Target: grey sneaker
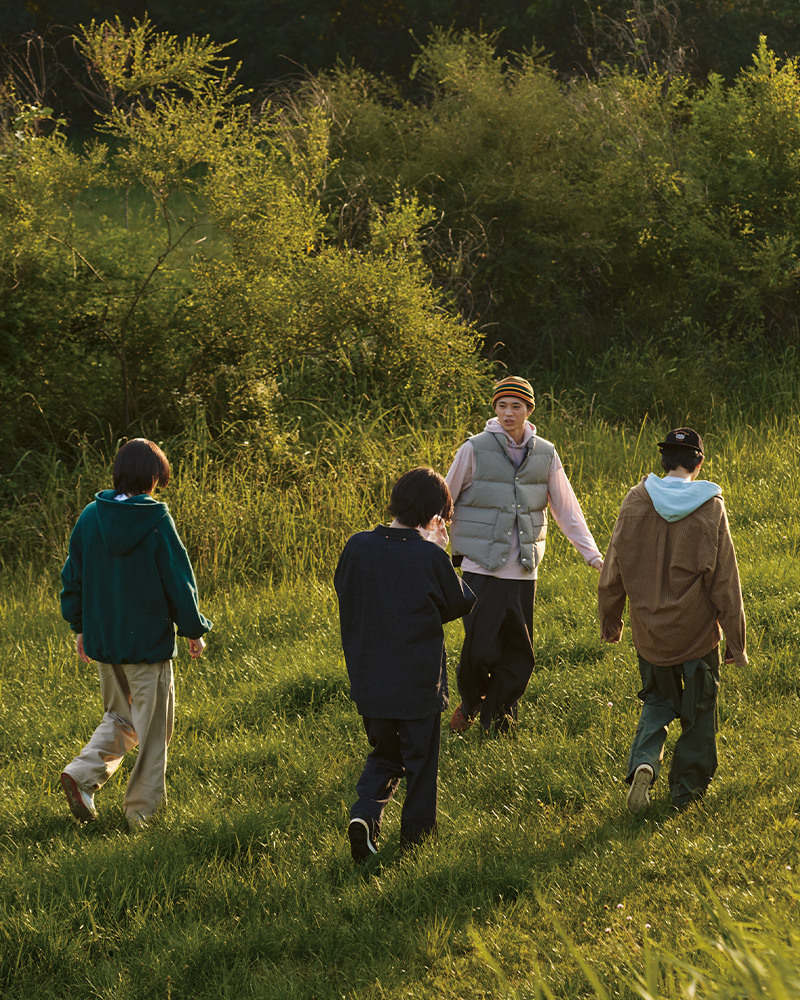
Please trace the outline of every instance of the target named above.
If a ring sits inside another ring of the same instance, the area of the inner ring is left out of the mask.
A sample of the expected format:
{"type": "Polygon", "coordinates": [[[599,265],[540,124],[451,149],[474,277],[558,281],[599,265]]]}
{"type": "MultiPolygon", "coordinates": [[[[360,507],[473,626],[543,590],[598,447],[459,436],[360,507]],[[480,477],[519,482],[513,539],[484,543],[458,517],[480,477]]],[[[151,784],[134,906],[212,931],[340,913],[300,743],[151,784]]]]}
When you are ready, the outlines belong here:
{"type": "Polygon", "coordinates": [[[358,817],[351,819],[348,829],[352,857],[357,864],[362,864],[372,855],[377,853],[375,826],[374,820],[358,817]]]}
{"type": "Polygon", "coordinates": [[[641,813],[650,805],[650,790],[653,780],[654,769],[648,764],[641,764],[635,770],[626,801],[628,810],[635,815],[641,813]]]}
{"type": "Polygon", "coordinates": [[[73,777],[64,771],[60,777],[61,784],[66,796],[73,815],[82,822],[89,822],[95,820],[98,814],[94,804],[93,795],[82,790],[73,777]]]}

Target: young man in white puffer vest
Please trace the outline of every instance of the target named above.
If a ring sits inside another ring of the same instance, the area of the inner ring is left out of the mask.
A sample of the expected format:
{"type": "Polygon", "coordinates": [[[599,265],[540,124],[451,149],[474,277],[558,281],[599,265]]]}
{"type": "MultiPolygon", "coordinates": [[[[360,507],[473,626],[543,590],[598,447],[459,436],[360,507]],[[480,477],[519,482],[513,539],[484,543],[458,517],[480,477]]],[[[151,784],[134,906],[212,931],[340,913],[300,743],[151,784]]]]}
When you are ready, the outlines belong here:
{"type": "Polygon", "coordinates": [[[518,700],[525,691],[535,664],[532,644],[533,614],[538,568],[544,554],[549,510],[561,530],[590,566],[600,571],[604,562],[553,444],[538,436],[529,419],[535,405],[533,388],[526,379],[510,376],[496,383],[492,398],[493,418],[458,450],[446,479],[456,507],[450,531],[453,561],[462,568],[464,579],[479,599],[471,615],[464,619],[465,636],[456,676],[462,701],[449,721],[452,732],[465,732],[478,716],[484,733],[505,734],[518,720],[518,700]]]}

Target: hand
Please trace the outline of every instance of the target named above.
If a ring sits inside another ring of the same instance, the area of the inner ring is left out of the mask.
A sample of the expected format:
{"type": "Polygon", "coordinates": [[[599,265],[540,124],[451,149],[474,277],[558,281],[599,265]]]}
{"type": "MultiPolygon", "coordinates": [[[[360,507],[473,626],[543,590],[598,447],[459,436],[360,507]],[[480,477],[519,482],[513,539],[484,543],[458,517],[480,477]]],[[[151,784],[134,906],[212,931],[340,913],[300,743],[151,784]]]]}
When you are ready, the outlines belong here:
{"type": "Polygon", "coordinates": [[[610,630],[604,629],[601,636],[602,641],[611,644],[619,644],[621,637],[621,630],[615,632],[610,630]]]}
{"type": "Polygon", "coordinates": [[[427,535],[427,540],[431,541],[445,549],[449,542],[449,538],[445,522],[440,515],[435,515],[424,529],[427,535]]]}
{"type": "Polygon", "coordinates": [[[188,640],[190,656],[194,659],[198,658],[202,655],[206,645],[202,637],[195,639],[189,638],[188,640]]]}
{"type": "Polygon", "coordinates": [[[596,560],[592,564],[593,568],[597,570],[598,572],[602,572],[603,566],[605,561],[601,558],[602,559],[596,560]]]}
{"type": "Polygon", "coordinates": [[[91,658],[85,653],[83,639],[83,633],[76,634],[76,650],[78,657],[85,663],[91,663],[91,658]]]}

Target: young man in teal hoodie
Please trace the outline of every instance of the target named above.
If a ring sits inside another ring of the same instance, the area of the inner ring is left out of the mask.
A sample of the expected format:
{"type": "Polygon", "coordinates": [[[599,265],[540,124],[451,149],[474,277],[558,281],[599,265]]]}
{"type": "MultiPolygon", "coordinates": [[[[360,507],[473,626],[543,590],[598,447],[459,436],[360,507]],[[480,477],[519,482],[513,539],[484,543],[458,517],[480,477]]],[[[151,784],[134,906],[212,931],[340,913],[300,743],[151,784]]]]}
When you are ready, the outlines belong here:
{"type": "Polygon", "coordinates": [[[69,555],[62,572],[61,612],[76,634],[76,651],[85,663],[97,660],[105,717],[79,755],[63,769],[61,783],[74,816],[84,822],[97,818],[93,795],[118,768],[126,752],[138,744],[139,752],[126,788],[123,805],[130,827],[137,828],[150,818],[164,798],[167,749],[174,725],[174,687],[172,659],[177,653],[176,632],[188,639],[190,656],[199,658],[206,646],[202,637],[213,625],[200,613],[194,572],[166,504],[153,500],[154,488],[168,485],[171,472],[165,454],[153,442],[140,438],[129,441],[118,451],[113,468],[114,489],[101,491],[83,511],[70,537],[69,555]]]}
{"type": "Polygon", "coordinates": [[[599,615],[603,641],[618,643],[623,629],[622,614],[627,596],[633,643],[637,651],[642,684],[642,711],[627,763],[628,809],[635,815],[646,808],[662,762],[668,725],[679,717],[681,728],[668,777],[673,806],[683,808],[704,794],[717,768],[716,709],[720,679],[720,641],[724,631],[727,663],[747,664],[744,611],[737,562],[719,485],[708,481],[696,481],[705,457],[702,439],[692,428],[682,427],[671,431],[659,445],[664,478],[651,474],[626,495],[613,531],[599,583],[599,615]]]}

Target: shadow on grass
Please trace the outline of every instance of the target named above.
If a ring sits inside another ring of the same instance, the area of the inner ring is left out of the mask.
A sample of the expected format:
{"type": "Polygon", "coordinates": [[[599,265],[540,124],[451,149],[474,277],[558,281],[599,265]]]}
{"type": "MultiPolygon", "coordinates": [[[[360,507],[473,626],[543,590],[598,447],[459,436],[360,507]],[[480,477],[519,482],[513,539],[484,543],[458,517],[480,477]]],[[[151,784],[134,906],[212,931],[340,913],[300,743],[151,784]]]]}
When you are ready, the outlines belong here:
{"type": "Polygon", "coordinates": [[[316,676],[304,675],[279,682],[271,687],[244,687],[216,700],[211,708],[183,714],[181,725],[184,734],[215,732],[229,732],[244,727],[260,730],[274,716],[298,717],[303,716],[315,717],[324,714],[333,705],[346,705],[350,703],[347,678],[336,674],[321,674],[316,676]]]}
{"type": "Polygon", "coordinates": [[[119,808],[113,806],[107,810],[101,810],[97,820],[84,823],[72,816],[66,804],[63,809],[48,813],[36,812],[21,812],[5,823],[4,838],[19,847],[26,843],[30,846],[42,850],[49,844],[62,843],[65,839],[73,837],[87,841],[94,841],[106,839],[113,835],[134,833],[130,829],[123,813],[119,808]]]}

